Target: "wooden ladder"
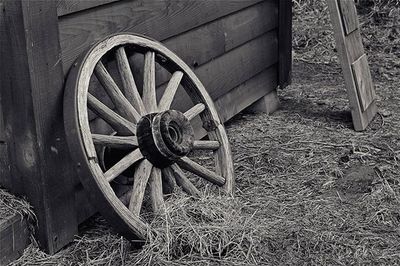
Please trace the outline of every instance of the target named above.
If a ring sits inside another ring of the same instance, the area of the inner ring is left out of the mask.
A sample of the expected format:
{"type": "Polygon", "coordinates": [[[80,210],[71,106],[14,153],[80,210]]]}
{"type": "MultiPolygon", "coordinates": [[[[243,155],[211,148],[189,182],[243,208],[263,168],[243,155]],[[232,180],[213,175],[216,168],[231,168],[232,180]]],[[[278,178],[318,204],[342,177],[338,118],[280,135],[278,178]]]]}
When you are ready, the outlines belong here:
{"type": "Polygon", "coordinates": [[[364,131],[377,113],[376,98],[375,89],[372,81],[371,74],[366,54],[365,54],[362,42],[356,8],[354,0],[327,0],[335,37],[337,50],[338,51],[344,76],[345,83],[349,99],[354,129],[357,131],[364,131]]]}

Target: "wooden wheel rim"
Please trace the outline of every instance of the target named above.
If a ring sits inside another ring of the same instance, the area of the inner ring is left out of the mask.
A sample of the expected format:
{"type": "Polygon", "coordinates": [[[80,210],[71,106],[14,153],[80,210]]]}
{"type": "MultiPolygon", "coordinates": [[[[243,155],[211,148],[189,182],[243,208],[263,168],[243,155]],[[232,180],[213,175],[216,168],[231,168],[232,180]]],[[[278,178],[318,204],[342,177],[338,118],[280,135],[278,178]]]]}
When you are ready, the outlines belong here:
{"type": "MultiPolygon", "coordinates": [[[[85,188],[89,193],[90,198],[102,214],[114,227],[118,231],[129,239],[134,240],[144,240],[149,229],[148,224],[124,205],[116,195],[99,164],[97,158],[94,141],[90,134],[88,111],[89,83],[97,64],[107,52],[117,47],[123,47],[127,45],[133,45],[150,51],[166,59],[163,63],[156,61],[171,73],[178,71],[183,73],[181,84],[190,96],[195,105],[191,110],[202,105],[204,110],[199,114],[208,133],[210,141],[219,142],[219,147],[215,149],[216,169],[217,174],[196,174],[224,187],[228,193],[233,194],[234,178],[232,158],[229,143],[223,126],[211,98],[202,84],[189,67],[176,55],[161,44],[144,36],[125,33],[111,36],[100,41],[94,45],[78,59],[71,69],[67,79],[64,102],[64,117],[67,140],[71,154],[77,166],[78,174],[85,188]],[[220,180],[219,175],[224,178],[224,183],[220,180]]],[[[168,169],[163,169],[162,173],[166,175],[173,175],[176,179],[177,183],[183,186],[187,180],[183,179],[180,167],[186,170],[196,168],[189,159],[183,157],[181,161],[168,169]]],[[[129,155],[131,160],[146,161],[140,151],[137,149],[129,155]]],[[[197,194],[197,190],[190,186],[183,190],[192,194],[197,194]]],[[[198,146],[202,147],[204,143],[199,142],[198,146]]],[[[152,167],[151,174],[156,170],[152,167]]]]}

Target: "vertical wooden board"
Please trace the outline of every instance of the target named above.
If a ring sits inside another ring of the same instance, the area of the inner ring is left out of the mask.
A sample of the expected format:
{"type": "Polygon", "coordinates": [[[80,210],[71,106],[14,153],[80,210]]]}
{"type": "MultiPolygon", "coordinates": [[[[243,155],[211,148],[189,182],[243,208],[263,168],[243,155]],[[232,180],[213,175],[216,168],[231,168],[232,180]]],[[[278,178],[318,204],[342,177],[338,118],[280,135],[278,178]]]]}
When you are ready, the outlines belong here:
{"type": "Polygon", "coordinates": [[[361,106],[363,113],[376,98],[374,86],[372,80],[371,74],[367,58],[365,54],[352,64],[352,69],[355,82],[359,99],[361,106]]]}
{"type": "Polygon", "coordinates": [[[3,117],[2,105],[1,94],[0,95],[0,144],[5,142],[5,130],[4,126],[3,117]]]}
{"type": "MultiPolygon", "coordinates": [[[[13,183],[11,179],[10,170],[10,165],[8,155],[7,144],[3,143],[0,143],[0,186],[1,186],[11,191],[11,190],[15,190],[13,187],[13,183]]],[[[19,191],[15,191],[16,194],[19,191]]]]}
{"type": "MultiPolygon", "coordinates": [[[[279,84],[282,89],[291,83],[292,63],[292,0],[279,0],[279,38],[278,36],[279,44],[279,65],[278,69],[279,73],[279,84]]],[[[269,52],[267,49],[265,52],[269,52]]]]}
{"type": "Polygon", "coordinates": [[[71,179],[76,175],[67,148],[63,123],[63,106],[64,76],[61,61],[55,1],[38,0],[34,1],[16,0],[5,2],[5,17],[6,27],[11,48],[7,52],[10,56],[10,64],[12,76],[8,82],[1,85],[6,85],[7,95],[3,102],[6,115],[6,123],[10,161],[12,161],[11,173],[14,178],[22,180],[23,193],[34,207],[38,222],[36,236],[41,247],[49,253],[54,253],[72,240],[77,231],[77,226],[74,193],[71,179]]]}
{"type": "Polygon", "coordinates": [[[361,37],[359,29],[355,30],[348,35],[345,34],[345,29],[344,27],[338,0],[334,0],[330,1],[327,1],[333,27],[336,44],[343,72],[347,92],[350,104],[351,111],[354,128],[357,131],[361,131],[365,130],[376,114],[377,110],[376,102],[374,100],[364,111],[361,107],[361,104],[358,96],[356,84],[353,73],[352,67],[352,63],[361,57],[364,53],[361,37]]]}
{"type": "Polygon", "coordinates": [[[18,214],[13,216],[0,220],[0,265],[6,265],[21,256],[24,250],[28,245],[30,241],[30,233],[28,227],[27,220],[18,214]]]}
{"type": "Polygon", "coordinates": [[[66,15],[84,10],[96,7],[118,1],[120,0],[66,0],[57,0],[57,15],[60,16],[66,15]]]}
{"type": "Polygon", "coordinates": [[[359,28],[359,22],[358,20],[356,8],[354,0],[339,0],[339,5],[343,23],[344,25],[345,30],[345,34],[348,35],[359,28]]]}
{"type": "MultiPolygon", "coordinates": [[[[4,107],[3,101],[6,96],[6,89],[8,89],[9,81],[9,76],[10,68],[5,64],[0,64],[0,185],[10,190],[14,190],[15,193],[20,192],[21,188],[21,183],[18,182],[18,176],[11,179],[10,170],[9,157],[8,155],[6,130],[4,122],[4,119],[6,119],[3,107],[4,107]]],[[[9,52],[9,45],[8,38],[6,38],[6,33],[4,17],[4,4],[3,0],[0,0],[0,62],[10,62],[11,60],[9,52]]]]}
{"type": "MultiPolygon", "coordinates": [[[[3,55],[7,47],[4,44],[3,38],[5,29],[4,26],[3,6],[3,2],[4,1],[0,0],[0,45],[1,49],[0,54],[0,62],[5,62],[4,59],[3,55]]],[[[3,79],[4,73],[1,73],[0,82],[0,144],[5,141],[5,131],[3,119],[4,119],[3,115],[2,104],[2,89],[1,82],[3,79]]],[[[1,68],[0,71],[2,70],[1,68]]],[[[1,154],[0,157],[1,159],[1,154]]]]}

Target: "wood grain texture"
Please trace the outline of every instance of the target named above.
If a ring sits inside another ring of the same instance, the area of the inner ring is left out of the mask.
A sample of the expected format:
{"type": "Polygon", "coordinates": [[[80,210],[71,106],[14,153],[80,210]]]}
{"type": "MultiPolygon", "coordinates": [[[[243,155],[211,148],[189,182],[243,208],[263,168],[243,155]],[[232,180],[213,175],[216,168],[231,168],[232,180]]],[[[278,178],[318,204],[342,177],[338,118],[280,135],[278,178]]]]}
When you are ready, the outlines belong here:
{"type": "Polygon", "coordinates": [[[250,105],[277,88],[278,83],[276,74],[277,66],[273,65],[262,72],[256,75],[247,81],[235,88],[230,91],[215,101],[216,106],[221,117],[222,121],[226,121],[230,119],[235,114],[239,112],[239,110],[243,110],[250,105]]]}
{"type": "MultiPolygon", "coordinates": [[[[243,45],[201,66],[194,70],[196,74],[206,88],[211,97],[215,100],[239,85],[248,80],[270,66],[278,62],[278,50],[277,31],[272,31],[243,45]],[[265,53],[259,53],[266,48],[271,52],[265,53]]],[[[178,97],[174,100],[173,107],[175,107],[185,111],[190,107],[191,102],[185,94],[180,90],[178,90],[178,97]]]]}
{"type": "Polygon", "coordinates": [[[193,149],[196,150],[217,150],[221,145],[218,141],[202,140],[198,140],[194,141],[193,149]]]}
{"type": "MultiPolygon", "coordinates": [[[[8,151],[7,146],[9,139],[7,136],[5,125],[6,125],[5,120],[11,120],[12,112],[5,112],[5,103],[1,103],[6,99],[10,99],[11,90],[12,69],[9,67],[4,67],[5,63],[0,66],[0,125],[0,142],[3,144],[0,144],[0,185],[7,189],[16,193],[21,193],[23,189],[22,183],[20,177],[18,176],[11,177],[8,151]]],[[[4,36],[0,38],[0,62],[12,62],[12,56],[10,52],[10,45],[7,31],[5,23],[4,5],[3,0],[0,0],[0,36],[4,36]]]]}
{"type": "Polygon", "coordinates": [[[118,70],[120,74],[124,90],[124,94],[129,102],[131,103],[138,112],[138,113],[143,115],[143,114],[147,113],[137,87],[126,53],[124,47],[121,47],[116,50],[116,58],[117,62],[118,70]]]}
{"type": "MultiPolygon", "coordinates": [[[[278,46],[277,31],[273,30],[241,46],[236,48],[209,62],[195,69],[196,74],[207,89],[208,92],[214,100],[218,98],[270,66],[278,62],[278,46]],[[265,49],[271,52],[259,53],[265,49]]],[[[182,91],[184,89],[179,88],[176,96],[172,104],[172,108],[184,111],[191,107],[191,102],[186,93],[182,91]]],[[[162,91],[157,94],[162,94],[166,87],[160,86],[157,89],[162,91]]]]}
{"type": "Polygon", "coordinates": [[[10,128],[10,159],[13,163],[11,169],[11,174],[23,180],[23,193],[34,207],[39,226],[36,231],[36,236],[41,247],[49,253],[54,253],[72,240],[77,231],[77,224],[73,185],[72,180],[76,173],[70,158],[65,139],[65,133],[62,119],[63,109],[64,76],[60,56],[59,35],[55,2],[49,1],[29,1],[17,0],[5,2],[5,22],[11,49],[6,53],[10,53],[10,67],[15,78],[10,79],[10,85],[12,89],[2,103],[8,105],[2,108],[11,115],[6,114],[6,128],[10,128]]]}
{"type": "Polygon", "coordinates": [[[131,166],[142,159],[143,159],[143,156],[138,148],[136,150],[132,152],[127,155],[105,173],[104,174],[104,178],[109,182],[113,181],[113,180],[126,170],[131,166]]]}
{"type": "Polygon", "coordinates": [[[141,116],[138,112],[125,97],[122,92],[101,61],[99,61],[95,68],[95,74],[105,90],[117,109],[119,114],[130,121],[135,123],[139,120],[141,116]]]}
{"type": "Polygon", "coordinates": [[[330,1],[327,1],[334,32],[336,44],[343,72],[347,92],[349,100],[354,128],[357,131],[364,131],[377,113],[377,109],[376,102],[372,102],[367,109],[363,111],[358,97],[356,85],[351,65],[364,54],[364,50],[362,42],[360,30],[359,29],[352,32],[346,36],[338,1],[339,0],[334,0],[330,1]]]}
{"type": "Polygon", "coordinates": [[[172,103],[177,91],[181,81],[183,77],[183,73],[180,71],[176,71],[171,78],[164,92],[162,97],[159,102],[158,110],[161,111],[168,110],[170,107],[172,103]]]}
{"type": "Polygon", "coordinates": [[[1,219],[0,220],[0,265],[6,265],[11,262],[19,258],[22,254],[24,250],[30,242],[30,236],[31,234],[28,227],[28,223],[26,219],[18,214],[1,219]]]}
{"type": "Polygon", "coordinates": [[[187,157],[183,157],[179,160],[178,160],[177,164],[184,169],[201,177],[209,181],[214,184],[221,186],[225,185],[225,178],[211,171],[195,162],[187,157]]]}
{"type": "Polygon", "coordinates": [[[376,99],[375,91],[368,62],[366,54],[364,54],[357,60],[352,64],[352,68],[353,74],[355,81],[358,96],[361,106],[363,112],[365,112],[373,101],[376,99]]]}
{"type": "Polygon", "coordinates": [[[143,101],[143,103],[146,109],[147,113],[152,113],[157,111],[157,101],[156,91],[155,62],[155,53],[151,51],[150,51],[145,54],[144,68],[143,97],[142,95],[143,101]]]}
{"type": "Polygon", "coordinates": [[[256,38],[278,27],[278,1],[274,0],[266,0],[254,5],[201,26],[163,41],[168,48],[175,52],[190,66],[196,68],[213,59],[242,45],[247,42],[256,38]]]}
{"type": "Polygon", "coordinates": [[[177,164],[174,164],[170,166],[172,167],[166,169],[166,171],[169,171],[174,176],[177,183],[182,189],[184,191],[190,195],[194,197],[201,197],[202,194],[193,184],[186,176],[182,170],[177,164]]]}
{"type": "Polygon", "coordinates": [[[291,83],[292,63],[292,0],[279,0],[279,47],[279,84],[282,89],[287,86],[291,83]]]}
{"type": "Polygon", "coordinates": [[[188,110],[184,113],[185,117],[189,120],[191,120],[195,118],[197,116],[202,112],[205,110],[205,105],[201,103],[200,103],[198,104],[197,104],[188,110]]]}
{"type": "Polygon", "coordinates": [[[151,0],[147,1],[119,1],[100,9],[92,9],[79,16],[69,16],[61,17],[59,21],[60,36],[62,51],[63,65],[67,71],[71,65],[81,52],[85,50],[92,43],[105,37],[105,36],[119,32],[132,32],[144,34],[158,40],[163,40],[239,10],[262,1],[260,0],[231,0],[228,5],[223,1],[195,1],[179,0],[175,1],[165,0],[151,0]]]}
{"type": "Polygon", "coordinates": [[[90,94],[88,94],[88,107],[94,112],[101,118],[105,121],[121,135],[132,135],[136,134],[136,127],[132,123],[109,108],[100,101],[90,94]]]}
{"type": "Polygon", "coordinates": [[[132,149],[138,147],[137,137],[132,137],[114,136],[106,135],[92,134],[93,141],[95,145],[97,145],[118,149],[132,149]]]}
{"type": "Polygon", "coordinates": [[[153,166],[152,165],[149,161],[145,160],[138,165],[138,166],[134,174],[134,181],[132,193],[129,205],[129,210],[134,214],[138,216],[140,215],[141,208],[143,203],[144,196],[146,187],[150,177],[152,170],[153,166]]]}
{"type": "Polygon", "coordinates": [[[81,11],[89,9],[114,2],[118,1],[120,0],[56,0],[57,2],[57,14],[58,16],[62,16],[81,11]]]}
{"type": "Polygon", "coordinates": [[[168,167],[162,169],[162,175],[163,189],[163,193],[166,195],[172,194],[174,192],[177,185],[174,174],[171,169],[172,168],[168,167]]]}
{"type": "Polygon", "coordinates": [[[5,133],[4,120],[2,108],[2,101],[1,92],[0,95],[0,144],[5,143],[6,138],[5,133]]]}
{"type": "MultiPolygon", "coordinates": [[[[11,172],[10,174],[11,167],[8,155],[8,145],[5,143],[0,143],[0,186],[7,189],[11,191],[16,191],[15,187],[20,183],[16,182],[16,178],[12,179],[11,176],[11,172]]],[[[22,189],[22,187],[19,188],[22,189]]]]}
{"type": "Polygon", "coordinates": [[[149,182],[150,192],[150,196],[152,209],[154,213],[159,215],[164,213],[165,207],[163,196],[162,183],[162,174],[160,169],[155,167],[153,167],[149,182]]]}
{"type": "MultiPolygon", "coordinates": [[[[235,115],[266,95],[277,88],[278,85],[277,64],[275,64],[241,84],[219,98],[215,100],[215,105],[220,116],[222,122],[226,122],[235,115]]],[[[201,121],[197,120],[193,120],[192,123],[194,127],[196,138],[199,139],[206,135],[206,131],[202,127],[201,121]]]]}
{"type": "Polygon", "coordinates": [[[339,6],[344,27],[345,31],[345,35],[348,35],[359,28],[359,23],[358,19],[357,12],[354,0],[339,0],[339,6]]]}

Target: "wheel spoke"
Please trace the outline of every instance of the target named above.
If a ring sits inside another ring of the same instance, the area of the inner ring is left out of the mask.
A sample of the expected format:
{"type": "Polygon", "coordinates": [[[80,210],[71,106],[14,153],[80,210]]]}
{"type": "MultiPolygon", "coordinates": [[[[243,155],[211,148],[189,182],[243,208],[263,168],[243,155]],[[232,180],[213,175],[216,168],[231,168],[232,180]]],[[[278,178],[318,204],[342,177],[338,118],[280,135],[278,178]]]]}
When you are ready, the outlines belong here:
{"type": "Polygon", "coordinates": [[[173,101],[175,95],[179,87],[181,81],[183,77],[183,73],[180,71],[176,71],[171,78],[169,82],[159,103],[159,111],[164,111],[170,109],[170,107],[173,101]]]}
{"type": "Polygon", "coordinates": [[[216,150],[220,147],[220,143],[217,141],[209,141],[197,140],[193,142],[195,143],[194,144],[193,149],[196,150],[216,150]]]}
{"type": "Polygon", "coordinates": [[[205,110],[205,105],[201,103],[200,103],[198,104],[197,104],[183,114],[189,119],[190,120],[191,120],[205,110]]]}
{"type": "Polygon", "coordinates": [[[125,97],[101,61],[99,61],[95,68],[95,72],[96,76],[104,88],[108,95],[111,99],[119,113],[124,117],[130,121],[136,123],[141,117],[141,116],[125,97]]]}
{"type": "Polygon", "coordinates": [[[140,215],[140,212],[142,205],[146,187],[152,171],[153,166],[152,165],[148,160],[143,160],[138,166],[134,174],[134,183],[130,200],[129,205],[129,210],[138,216],[140,215]]]}
{"type": "Polygon", "coordinates": [[[99,116],[104,120],[114,129],[121,135],[136,135],[136,127],[130,122],[121,116],[116,113],[111,109],[101,102],[95,97],[89,93],[88,96],[88,107],[99,116]]]}
{"type": "Polygon", "coordinates": [[[172,194],[174,191],[177,184],[176,183],[175,176],[171,168],[167,167],[167,168],[162,169],[163,186],[163,190],[164,194],[172,194]]]}
{"type": "Polygon", "coordinates": [[[132,152],[127,155],[111,168],[107,171],[104,175],[107,181],[110,182],[112,181],[127,169],[135,163],[140,160],[143,159],[143,156],[139,149],[136,149],[136,150],[132,152]]]}
{"type": "Polygon", "coordinates": [[[165,169],[167,173],[169,171],[171,175],[175,176],[176,181],[179,186],[187,193],[192,196],[197,197],[201,197],[201,193],[186,176],[182,170],[177,164],[174,164],[170,167],[165,169]]]}
{"type": "Polygon", "coordinates": [[[156,93],[155,72],[155,53],[153,52],[147,52],[145,55],[144,69],[143,90],[143,102],[147,110],[147,113],[152,113],[157,111],[156,93]]]}
{"type": "Polygon", "coordinates": [[[161,171],[159,168],[153,167],[150,179],[150,187],[151,205],[154,212],[155,213],[162,213],[162,212],[165,208],[163,196],[162,185],[162,180],[161,171]]]}
{"type": "Polygon", "coordinates": [[[121,78],[123,85],[125,95],[128,101],[133,104],[134,108],[141,114],[145,114],[146,110],[143,103],[137,88],[127,56],[124,47],[121,47],[116,50],[116,56],[118,68],[121,78]]]}
{"type": "Polygon", "coordinates": [[[95,145],[104,146],[117,149],[132,149],[138,147],[137,137],[133,136],[129,137],[113,136],[108,135],[92,134],[92,138],[95,145]]]}
{"type": "Polygon", "coordinates": [[[219,186],[223,186],[225,184],[225,180],[226,179],[221,176],[216,174],[216,173],[209,170],[204,167],[193,161],[187,157],[183,157],[177,162],[180,167],[201,177],[219,186]]]}

